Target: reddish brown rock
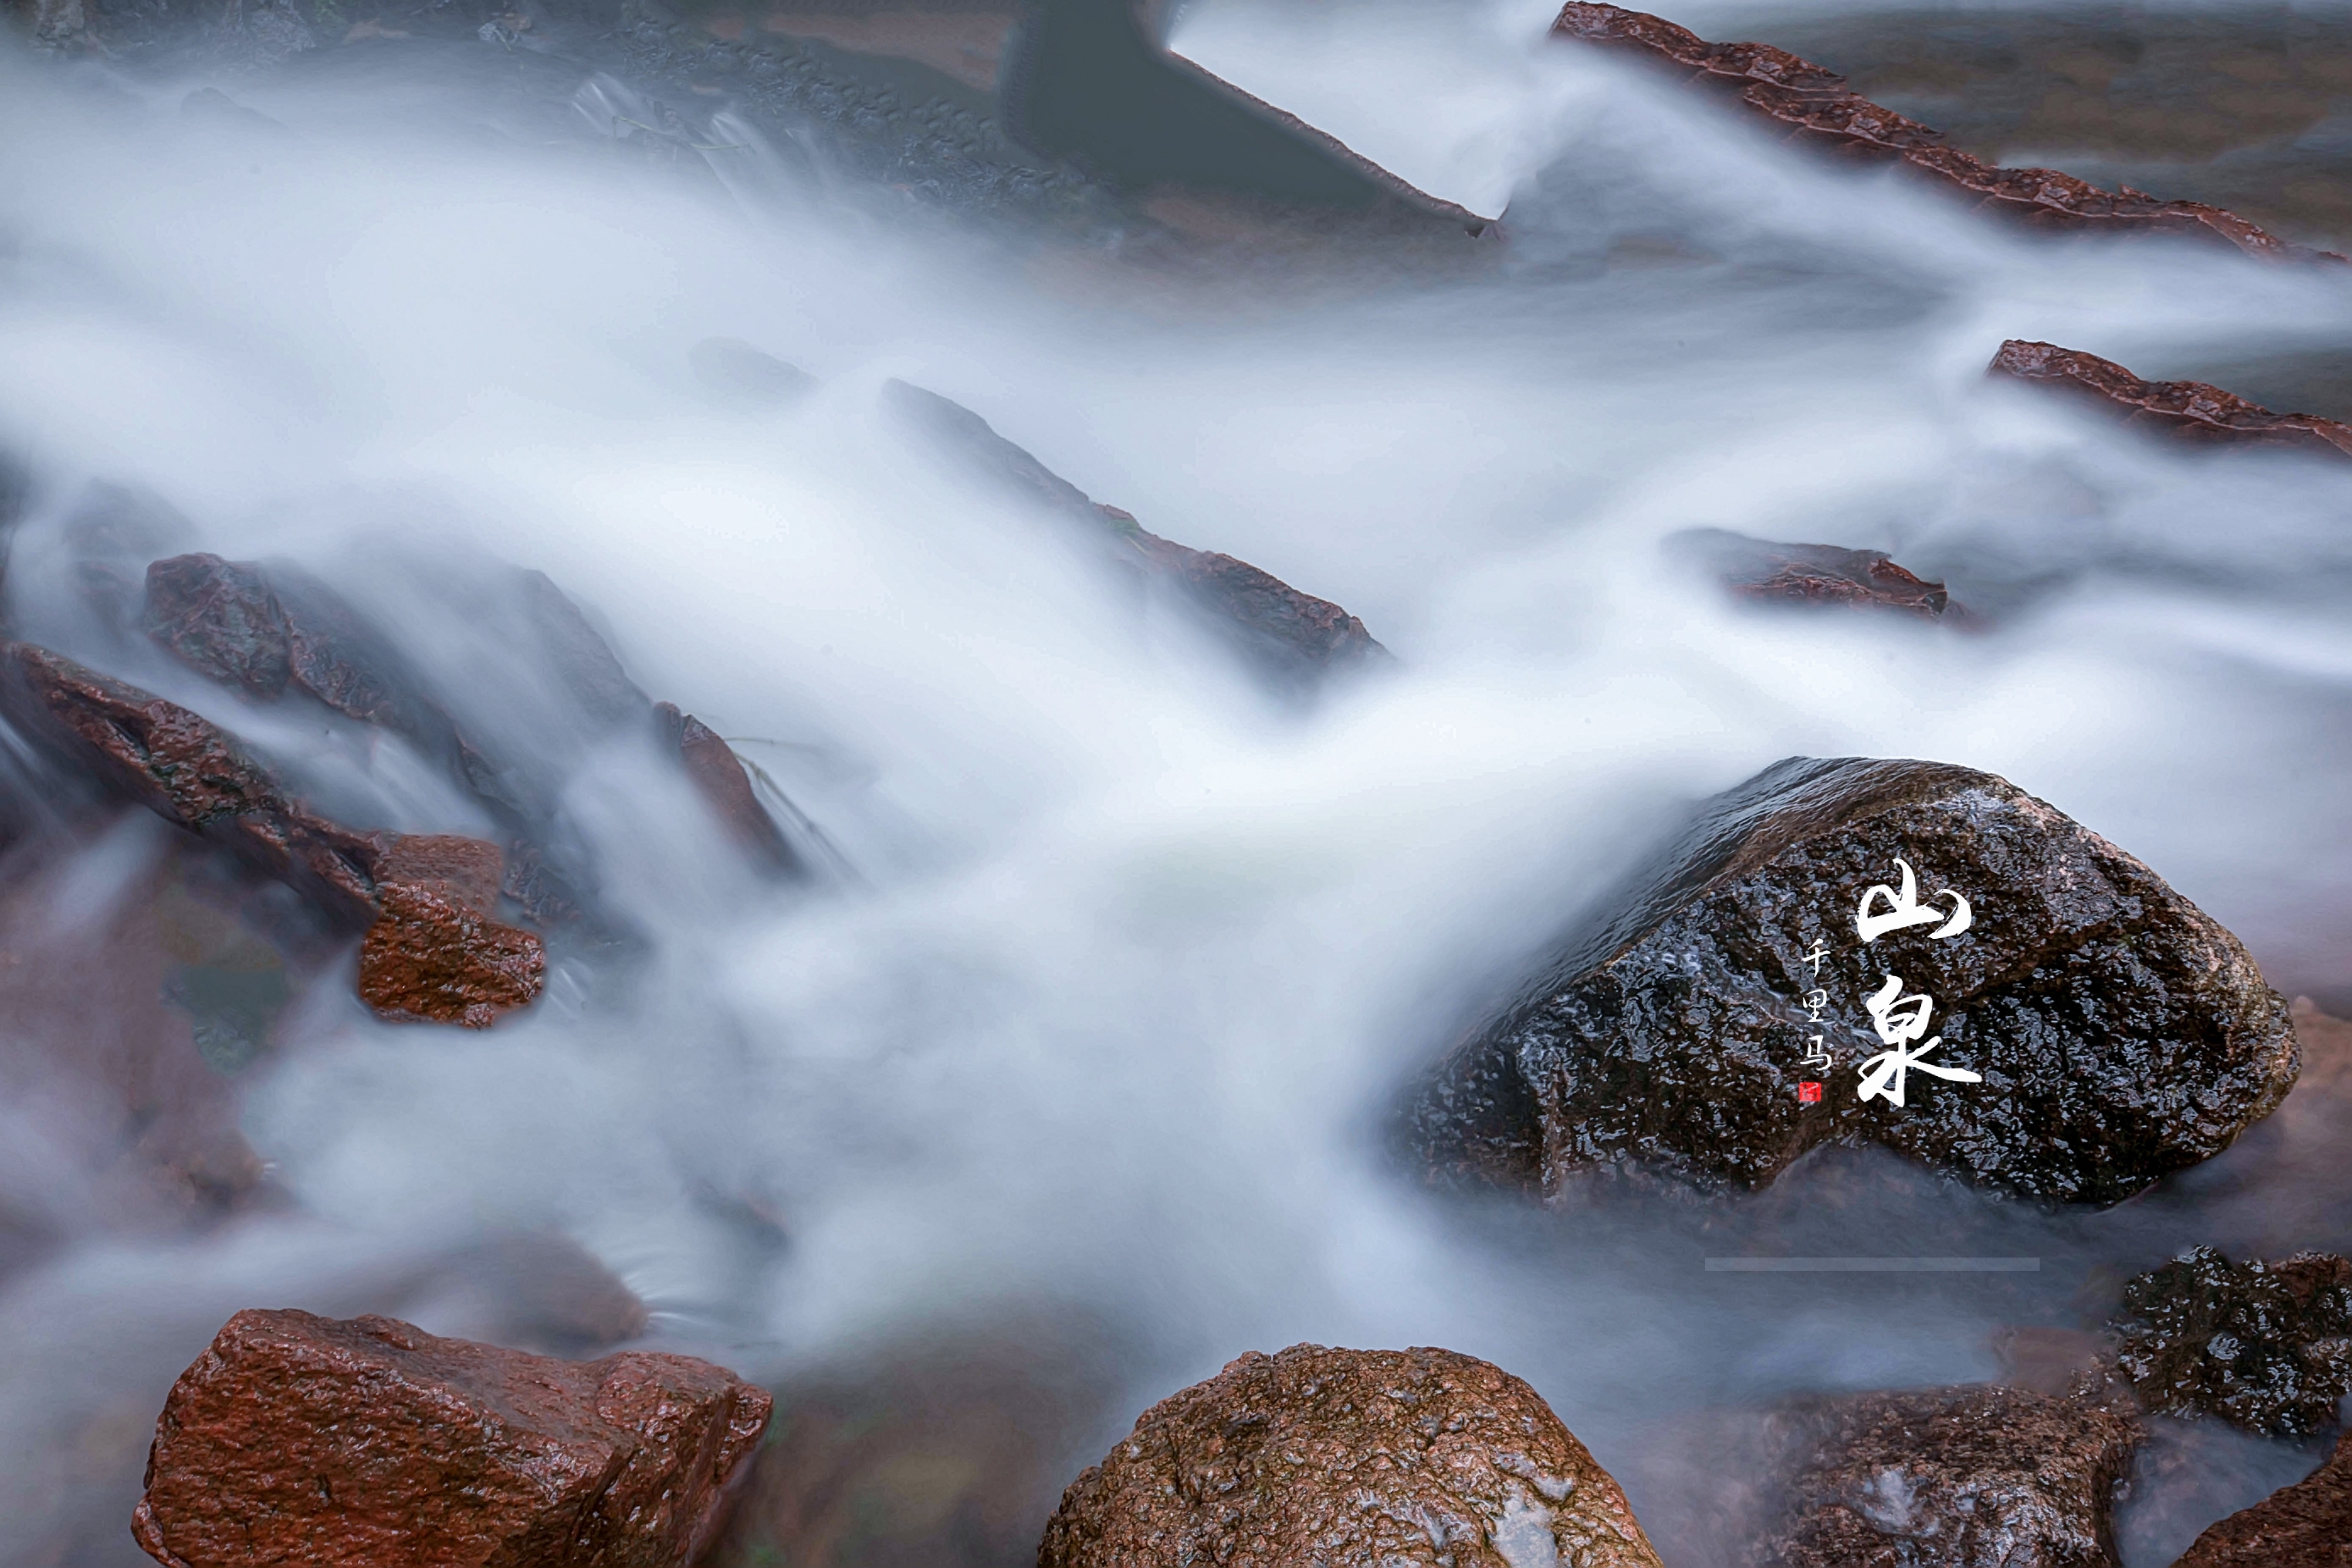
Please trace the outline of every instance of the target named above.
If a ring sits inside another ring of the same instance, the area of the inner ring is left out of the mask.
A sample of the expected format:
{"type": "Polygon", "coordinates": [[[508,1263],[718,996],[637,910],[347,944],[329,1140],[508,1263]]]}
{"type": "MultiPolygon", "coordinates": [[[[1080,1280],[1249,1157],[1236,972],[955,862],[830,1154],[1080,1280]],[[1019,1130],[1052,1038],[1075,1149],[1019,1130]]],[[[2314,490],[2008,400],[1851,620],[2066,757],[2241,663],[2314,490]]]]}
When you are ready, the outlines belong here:
{"type": "Polygon", "coordinates": [[[2282,447],[2335,457],[2352,457],[2352,426],[2312,415],[2275,413],[2213,385],[2197,382],[2146,381],[2115,362],[2038,341],[2004,341],[1988,373],[2053,386],[2123,417],[2126,423],[2189,440],[2282,447]]]}
{"type": "Polygon", "coordinates": [[[2117,1568],[2111,1506],[2142,1435],[2135,1417],[2086,1402],[1981,1385],[1802,1401],[1772,1415],[1776,1443],[1791,1460],[1778,1488],[1781,1510],[1755,1547],[1751,1561],[1779,1568],[2117,1568]]]}
{"type": "Polygon", "coordinates": [[[375,864],[390,842],[388,836],[353,832],[310,813],[222,729],[188,710],[92,671],[32,644],[0,645],[0,712],[84,769],[112,792],[227,848],[260,871],[297,887],[332,921],[354,929],[373,920],[375,864]]]}
{"type": "Polygon", "coordinates": [[[1967,612],[1952,603],[1943,583],[1926,581],[1896,563],[1884,552],[1819,544],[1784,543],[1756,540],[1720,530],[1704,530],[1677,536],[1668,543],[1695,559],[1739,597],[1761,604],[1849,606],[1887,610],[1933,621],[1966,619],[1967,612]]]}
{"type": "Polygon", "coordinates": [[[529,1005],[544,985],[544,955],[539,937],[527,931],[490,920],[474,909],[428,888],[389,883],[379,889],[381,916],[370,928],[361,947],[358,994],[380,1015],[487,1028],[503,1012],[529,1005]]]}
{"type": "Polygon", "coordinates": [[[764,868],[781,875],[800,875],[806,869],[772,816],[759,800],[741,761],[723,739],[690,714],[684,714],[672,703],[655,704],[656,720],[666,746],[675,751],[697,791],[729,836],[764,868]]]}
{"type": "Polygon", "coordinates": [[[160,1418],[132,1529],[141,1546],[169,1568],[684,1568],[717,1532],[729,1485],[757,1446],[772,1412],[770,1396],[721,1368],[683,1356],[630,1352],[580,1363],[430,1335],[391,1319],[326,1320],[298,1310],[239,1312],[173,1386],[160,1418]]]}
{"type": "Polygon", "coordinates": [[[487,916],[494,912],[505,874],[504,857],[497,845],[462,836],[409,835],[397,837],[377,860],[378,881],[429,891],[475,914],[487,916]]]}
{"type": "Polygon", "coordinates": [[[2173,1568],[2352,1568],[2352,1433],[2338,1440],[2332,1456],[2313,1475],[2208,1528],[2173,1568]]]}
{"type": "Polygon", "coordinates": [[[1085,537],[1105,549],[1121,567],[1167,585],[1201,612],[1248,665],[1280,689],[1301,689],[1341,670],[1378,663],[1389,656],[1359,619],[1331,602],[1308,595],[1244,561],[1174,543],[1143,530],[1132,513],[1097,502],[992,428],[984,418],[945,397],[898,380],[886,384],[885,398],[895,412],[945,452],[1000,487],[1085,525],[1085,537]]]}
{"type": "Polygon", "coordinates": [[[1444,1350],[1353,1351],[1299,1344],[1273,1356],[1253,1352],[1146,1411],[1128,1438],[1068,1488],[1040,1546],[1039,1568],[1158,1568],[1205,1563],[1260,1565],[1356,1563],[1516,1568],[1554,1563],[1587,1568],[1657,1568],[1658,1561],[1619,1488],[1528,1385],[1486,1363],[1444,1350]]]}
{"type": "Polygon", "coordinates": [[[1944,144],[1942,133],[1850,91],[1843,76],[1770,46],[1749,42],[1713,44],[1659,16],[1611,5],[1570,0],[1553,25],[1552,35],[1621,48],[1671,68],[1691,81],[1737,93],[1743,103],[1786,127],[1789,139],[1862,158],[1893,161],[1973,199],[1979,208],[2042,226],[2098,232],[2172,232],[2210,237],[2257,256],[2339,261],[2345,258],[2283,240],[2226,210],[2189,201],[2168,201],[2126,187],[2112,193],[2053,169],[1997,167],[1944,144]]]}

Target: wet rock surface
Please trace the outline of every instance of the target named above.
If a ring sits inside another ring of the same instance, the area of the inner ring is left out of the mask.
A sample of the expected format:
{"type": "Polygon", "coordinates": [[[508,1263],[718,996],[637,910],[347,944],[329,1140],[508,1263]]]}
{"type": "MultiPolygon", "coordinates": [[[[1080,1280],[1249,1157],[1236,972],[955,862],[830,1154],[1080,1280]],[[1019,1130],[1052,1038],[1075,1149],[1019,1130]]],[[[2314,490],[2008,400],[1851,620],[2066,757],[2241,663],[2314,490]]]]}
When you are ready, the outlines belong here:
{"type": "Polygon", "coordinates": [[[1202,1563],[1371,1562],[1508,1568],[1549,1562],[1591,1568],[1656,1568],[1657,1560],[1618,1486],[1528,1384],[1485,1362],[1444,1350],[1354,1351],[1300,1344],[1271,1356],[1254,1352],[1144,1412],[1131,1435],[1068,1488],[1039,1548],[1039,1568],[1102,1568],[1202,1563]]]}
{"type": "Polygon", "coordinates": [[[1780,1512],[1748,1558],[1755,1568],[2117,1568],[2111,1510],[2142,1433],[2134,1416],[2086,1403],[1983,1385],[1870,1394],[1800,1403],[1769,1417],[1792,1460],[1781,1487],[1780,1512]]]}
{"type": "Polygon", "coordinates": [[[2312,1437],[2334,1426],[2339,1403],[2352,1389],[2352,1263],[2340,1257],[2308,1251],[2274,1261],[2233,1262],[2214,1247],[2200,1247],[2126,1284],[2123,1310],[2112,1325],[2118,1341],[2116,1360],[2139,1399],[2152,1411],[2180,1416],[2214,1415],[2251,1431],[2291,1438],[2312,1437]]]}
{"type": "Polygon", "coordinates": [[[1559,1191],[1580,1171],[1657,1172],[1706,1188],[1761,1185],[1817,1144],[1876,1142],[1978,1184],[2043,1199],[2110,1204],[2221,1150],[2286,1096],[2300,1063],[2288,1013],[2236,940],[2137,860],[2000,777],[1948,764],[1909,761],[1788,759],[1707,805],[1680,841],[1597,903],[1521,998],[1459,1044],[1412,1096],[1403,1133],[1414,1156],[1432,1171],[1559,1191]],[[1912,1078],[1902,1106],[1859,1091],[1891,1045],[1867,1008],[1889,983],[1930,1000],[1935,1061],[1982,1081],[1912,1078]],[[1916,870],[1913,925],[1859,940],[1863,902],[1884,917],[1907,884],[1897,860],[1916,870]],[[1954,890],[1974,906],[1969,928],[1937,939],[1925,924],[1949,921],[1954,890]],[[1818,1035],[1827,1065],[1801,1065],[1818,1035]],[[1817,1101],[1799,1098],[1803,1081],[1824,1083],[1817,1101]]]}
{"type": "Polygon", "coordinates": [[[1760,604],[1851,606],[1889,610],[1933,621],[1967,619],[1967,612],[1951,601],[1944,584],[1924,580],[1894,562],[1885,552],[1820,544],[1792,544],[1757,540],[1721,530],[1703,530],[1675,536],[1667,543],[1678,554],[1701,566],[1742,599],[1760,604]]]}
{"type": "Polygon", "coordinates": [[[677,757],[697,792],[730,837],[760,867],[776,876],[804,877],[809,869],[758,796],[744,764],[726,741],[692,715],[682,713],[674,704],[656,704],[655,716],[667,750],[677,757]]]}
{"type": "Polygon", "coordinates": [[[2331,1456],[2313,1475],[2208,1528],[2173,1568],[2352,1568],[2352,1433],[2339,1439],[2331,1456]]]}
{"type": "Polygon", "coordinates": [[[946,455],[1004,489],[1083,525],[1083,536],[1104,549],[1114,561],[1171,588],[1205,620],[1254,671],[1279,689],[1297,691],[1341,671],[1383,661],[1389,655],[1357,618],[1337,605],[1303,593],[1252,564],[1221,553],[1195,550],[1150,534],[1129,512],[1096,502],[1025,450],[997,433],[983,417],[942,396],[895,380],[884,391],[890,409],[946,455]]]}
{"type": "Polygon", "coordinates": [[[2113,193],[2053,169],[1998,167],[1946,144],[1941,132],[1852,92],[1843,76],[1771,46],[1755,43],[1711,43],[1662,17],[1614,6],[1570,0],[1553,25],[1553,36],[1618,48],[1674,69],[1694,82],[1737,94],[1743,104],[1785,127],[1790,139],[1851,156],[1894,161],[1973,200],[1979,208],[2045,227],[2105,232],[2169,232],[2208,237],[2264,258],[2343,259],[2284,240],[2222,209],[2194,202],[2164,200],[2126,187],[2113,193]]]}
{"type": "Polygon", "coordinates": [[[544,986],[544,952],[539,937],[527,930],[491,920],[456,900],[421,887],[387,884],[379,892],[380,915],[362,941],[359,960],[358,994],[379,1015],[486,1028],[504,1013],[530,1005],[544,986]]]}
{"type": "Polygon", "coordinates": [[[2352,426],[2313,415],[2275,413],[2216,386],[2196,381],[2147,381],[2112,361],[2045,342],[2013,339],[2004,342],[1990,366],[1990,374],[2051,386],[2117,416],[2131,426],[2200,443],[2272,446],[2338,458],[2352,457],[2352,426]]]}
{"type": "Polygon", "coordinates": [[[502,1563],[683,1568],[716,1533],[730,1481],[759,1442],[771,1413],[770,1396],[721,1368],[684,1356],[627,1352],[581,1363],[434,1336],[388,1318],[331,1320],[291,1310],[240,1311],[173,1386],[160,1418],[133,1531],[142,1548],[172,1568],[236,1563],[344,1564],[502,1563]]]}

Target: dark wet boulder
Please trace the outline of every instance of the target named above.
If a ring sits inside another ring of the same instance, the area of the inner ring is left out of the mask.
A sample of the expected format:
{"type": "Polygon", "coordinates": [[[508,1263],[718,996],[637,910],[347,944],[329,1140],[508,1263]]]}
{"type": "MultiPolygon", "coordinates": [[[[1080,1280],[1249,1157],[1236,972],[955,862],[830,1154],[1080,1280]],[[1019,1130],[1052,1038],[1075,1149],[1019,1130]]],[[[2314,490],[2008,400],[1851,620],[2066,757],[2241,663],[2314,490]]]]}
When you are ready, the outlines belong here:
{"type": "Polygon", "coordinates": [[[1965,619],[1966,612],[1952,603],[1943,583],[1926,581],[1895,563],[1885,552],[1828,545],[1767,542],[1720,530],[1695,530],[1672,537],[1667,542],[1672,552],[1714,576],[1739,598],[1764,605],[1833,605],[1888,610],[1931,621],[1965,619]]]}
{"type": "Polygon", "coordinates": [[[1260,677],[1281,690],[1302,691],[1339,672],[1379,664],[1390,657],[1356,616],[1233,556],[1185,547],[1149,532],[1126,510],[1099,503],[992,428],[983,417],[946,398],[903,382],[892,381],[884,387],[885,405],[943,455],[1008,493],[1072,521],[1084,539],[1120,567],[1172,591],[1260,677]]]}
{"type": "Polygon", "coordinates": [[[2336,1256],[2306,1251],[2277,1261],[2234,1264],[2214,1247],[2199,1247],[2126,1284],[2123,1310],[2112,1326],[2118,1341],[2116,1361],[2142,1404],[2160,1415],[2217,1416],[2250,1431],[2294,1439],[2313,1436],[2333,1426],[2339,1403],[2352,1389],[2352,1262],[2336,1256]]]}
{"type": "Polygon", "coordinates": [[[2116,234],[2168,233],[2209,237],[2258,257],[2343,261],[2343,258],[2288,242],[2223,209],[2190,201],[2167,201],[2125,186],[2113,193],[2053,169],[1997,167],[1946,144],[1941,132],[1852,92],[1843,76],[1783,50],[1761,43],[1712,43],[1660,16],[1608,5],[1570,0],[1556,18],[1551,36],[1630,54],[1693,83],[1736,96],[1744,107],[1778,123],[1787,140],[1850,158],[1888,162],[1967,199],[1974,207],[2044,228],[2116,234]]]}
{"type": "Polygon", "coordinates": [[[2136,427],[2203,445],[2243,445],[2282,447],[2335,458],[2352,457],[2352,426],[2313,415],[2275,413],[2210,384],[2189,381],[2147,381],[2112,361],[2045,342],[2013,339],[2003,342],[1989,368],[1989,374],[2049,387],[2136,427]]]}
{"type": "Polygon", "coordinates": [[[160,1418],[132,1529],[140,1545],[169,1568],[298,1563],[318,1568],[382,1568],[383,1563],[526,1563],[537,1568],[685,1568],[717,1533],[730,1482],[759,1443],[772,1412],[770,1396],[723,1369],[686,1356],[626,1352],[583,1363],[432,1335],[389,1318],[331,1320],[291,1310],[240,1311],[173,1387],[160,1418]]]}
{"type": "Polygon", "coordinates": [[[2111,1510],[2142,1434],[2133,1415],[2083,1401],[1980,1385],[1801,1401],[1771,1415],[1789,1461],[1776,1487],[1780,1516],[1768,1525],[1748,1560],[1759,1568],[2118,1568],[2111,1510]]]}
{"type": "Polygon", "coordinates": [[[1555,1563],[1591,1568],[1657,1568],[1658,1561],[1619,1487],[1528,1385],[1489,1363],[1446,1350],[1356,1351],[1300,1344],[1272,1356],[1253,1352],[1146,1411],[1131,1433],[1067,1489],[1037,1554],[1040,1568],[1172,1568],[1202,1563],[1363,1563],[1513,1568],[1555,1563]]]}
{"type": "Polygon", "coordinates": [[[2345,1435],[2315,1473],[2216,1523],[2204,1531],[2172,1568],[2352,1568],[2352,1434],[2345,1435]]]}
{"type": "Polygon", "coordinates": [[[1960,766],[1913,761],[1794,759],[1779,763],[1704,806],[1684,837],[1592,906],[1541,974],[1488,1023],[1474,1027],[1411,1095],[1402,1132],[1415,1158],[1435,1174],[1477,1177],[1559,1193],[1583,1172],[1655,1173],[1706,1188],[1761,1186],[1814,1146],[1876,1142],[1970,1182],[2041,1199],[2111,1204],[2223,1149],[2286,1096],[2300,1061],[2287,1010],[2235,939],[2136,859],[2002,779],[1960,766]]]}

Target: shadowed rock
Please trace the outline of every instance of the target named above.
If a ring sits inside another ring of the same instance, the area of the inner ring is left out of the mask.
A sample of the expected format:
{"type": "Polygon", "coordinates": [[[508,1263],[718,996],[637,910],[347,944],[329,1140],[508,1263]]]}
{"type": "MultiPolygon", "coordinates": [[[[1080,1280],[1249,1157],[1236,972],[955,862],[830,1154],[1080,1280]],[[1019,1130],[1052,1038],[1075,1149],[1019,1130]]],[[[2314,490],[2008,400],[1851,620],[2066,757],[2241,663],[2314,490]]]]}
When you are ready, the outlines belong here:
{"type": "Polygon", "coordinates": [[[2214,1247],[2198,1247],[2126,1285],[2124,1308],[2113,1325],[2119,1341],[2116,1360],[2141,1402],[2157,1413],[2183,1416],[2213,1415],[2250,1431],[2290,1438],[2311,1437],[2334,1425],[2338,1404],[2352,1388],[2352,1261],[2309,1251],[2274,1262],[2235,1265],[2214,1247]]]}
{"type": "Polygon", "coordinates": [[[1666,542],[1677,553],[1693,560],[1741,598],[1762,604],[1853,606],[1890,610],[1928,620],[1965,617],[1966,611],[1952,604],[1943,584],[1924,580],[1895,563],[1885,552],[1817,544],[1792,544],[1761,541],[1720,530],[1695,530],[1675,536],[1666,542]]]}
{"type": "Polygon", "coordinates": [[[2352,1568],[2352,1433],[2339,1439],[2330,1458],[2313,1475],[2208,1528],[2173,1568],[2352,1568]]]}
{"type": "Polygon", "coordinates": [[[667,752],[676,754],[697,791],[730,837],[772,875],[805,876],[807,868],[756,794],[741,761],[723,739],[693,716],[682,713],[674,704],[656,704],[655,716],[667,752]]]}
{"type": "Polygon", "coordinates": [[[1659,16],[1611,5],[1570,0],[1553,25],[1552,36],[1621,48],[1676,71],[1687,80],[1737,94],[1741,103],[1784,126],[1789,139],[1850,156],[1895,162],[1973,200],[1978,207],[2041,226],[2096,232],[2182,233],[2223,240],[2256,257],[2341,261],[2345,258],[2285,241],[2221,208],[2189,201],[2167,201],[2126,187],[2112,193],[2055,170],[2000,168],[1944,144],[1942,133],[1850,91],[1843,76],[1780,49],[1758,43],[1713,44],[1659,16]]]}
{"type": "Polygon", "coordinates": [[[1749,1557],[1760,1568],[2117,1568],[2111,1505],[2142,1434],[2133,1417],[2088,1404],[1992,1386],[1967,1386],[1803,1402],[1773,1414],[1793,1461],[1782,1484],[1782,1510],[1749,1557]]]}
{"type": "Polygon", "coordinates": [[[1788,759],[1708,804],[1681,840],[1597,904],[1517,1002],[1464,1039],[1413,1094],[1405,1136],[1429,1169],[1559,1192],[1579,1171],[1645,1169],[1708,1188],[1759,1186],[1815,1145],[1877,1142],[1969,1181],[2042,1199],[2110,1204],[2220,1151],[2278,1104],[2294,1082],[2299,1058],[2287,1011],[2237,941],[2133,858],[2000,778],[1958,766],[1910,761],[1788,759]],[[1930,1005],[1905,1047],[1921,1062],[1980,1077],[1955,1082],[1912,1067],[1895,1104],[1888,1039],[1870,1004],[1898,1026],[1923,996],[1930,1005]],[[1888,916],[1916,878],[1908,923],[1863,935],[1858,915],[1888,916]],[[1958,927],[1955,895],[1973,907],[1969,922],[1958,927]],[[1806,1081],[1823,1084],[1817,1101],[1799,1097],[1806,1081]]]}
{"type": "Polygon", "coordinates": [[[1538,1563],[1578,1564],[1580,1568],[1658,1568],[1658,1561],[1616,1483],[1528,1384],[1484,1361],[1444,1350],[1356,1351],[1300,1344],[1272,1356],[1253,1352],[1146,1411],[1130,1435],[1067,1489],[1037,1554],[1040,1568],[1171,1568],[1204,1563],[1444,1564],[1451,1568],[1520,1568],[1538,1563]]]}
{"type": "Polygon", "coordinates": [[[894,380],[883,391],[887,406],[943,452],[1007,490],[1082,525],[1082,536],[1103,549],[1112,560],[1178,592],[1251,668],[1282,689],[1303,689],[1339,671],[1385,660],[1389,656],[1359,619],[1334,604],[1301,592],[1254,565],[1225,554],[1192,549],[1145,531],[1129,512],[1096,502],[1021,447],[998,434],[982,416],[939,395],[894,380]]]}
{"type": "Polygon", "coordinates": [[[242,1310],[174,1384],[161,1415],[133,1527],[140,1546],[170,1568],[295,1562],[319,1568],[383,1568],[383,1564],[529,1563],[534,1568],[684,1568],[717,1532],[728,1484],[757,1445],[771,1415],[770,1396],[722,1369],[685,1356],[631,1352],[580,1363],[430,1335],[393,1319],[328,1320],[299,1311],[242,1310]]]}
{"type": "Polygon", "coordinates": [[[2045,342],[2012,339],[2003,342],[1988,373],[2058,388],[2132,425],[2190,441],[2282,447],[2338,458],[2352,457],[2352,426],[2312,415],[2275,413],[2215,386],[2199,382],[2150,382],[2113,362],[2045,342]]]}

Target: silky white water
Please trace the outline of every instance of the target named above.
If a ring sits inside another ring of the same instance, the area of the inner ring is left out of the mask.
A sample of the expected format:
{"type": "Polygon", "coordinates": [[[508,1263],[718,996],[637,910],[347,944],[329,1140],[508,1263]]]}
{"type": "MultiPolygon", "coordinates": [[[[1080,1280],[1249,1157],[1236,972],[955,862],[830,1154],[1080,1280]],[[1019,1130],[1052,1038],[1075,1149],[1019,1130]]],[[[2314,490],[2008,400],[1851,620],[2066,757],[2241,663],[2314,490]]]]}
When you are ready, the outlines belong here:
{"type": "MultiPolygon", "coordinates": [[[[600,620],[636,682],[702,717],[785,784],[856,870],[814,894],[754,887],[670,782],[620,756],[583,758],[565,803],[652,948],[624,986],[558,972],[543,1002],[485,1035],[379,1023],[333,984],[307,994],[245,1088],[245,1132],[300,1208],[166,1242],[87,1225],[19,1122],[0,1193],[73,1238],[0,1282],[0,1561],[132,1562],[126,1493],[89,1482],[75,1447],[150,1420],[171,1378],[239,1306],[373,1309],[403,1263],[493,1228],[562,1230],[655,1309],[654,1341],[779,1379],[915,1334],[1107,1323],[1123,1403],[1071,1440],[1073,1475],[1144,1405],[1251,1348],[1444,1344],[1527,1376],[1605,1464],[1678,1564],[1732,1557],[1640,1456],[1660,1418],[1795,1389],[1900,1386],[1990,1376],[1989,1331],[2025,1305],[2056,1311],[2095,1261],[2144,1268],[2190,1241],[2275,1251],[2352,1244],[2352,1213],[2280,1139],[2231,1153],[2276,1163],[2258,1202],[2197,1181],[2105,1215],[2043,1216],[1863,1161],[1883,1200],[1808,1217],[1801,1170],[1770,1201],[1824,1250],[2045,1255],[2022,1285],[1704,1275],[1710,1241],[1671,1215],[1561,1215],[1424,1194],[1384,1151],[1395,1090],[1686,805],[1790,753],[1933,757],[1997,772],[2136,853],[2246,942],[2280,991],[2349,1002],[2352,476],[2295,455],[2176,453],[1981,374],[2002,338],[2045,339],[2122,361],[2231,340],[2352,341],[2352,279],[2187,244],[2063,244],[2000,228],[1912,185],[1802,160],[1720,107],[1542,39],[1534,11],[1220,6],[1186,16],[1175,47],[1476,211],[1508,210],[1482,263],[1439,274],[1209,289],[1049,237],[1022,243],[765,180],[756,138],[658,167],[517,132],[491,94],[381,67],[227,84],[284,131],[184,116],[187,82],[0,57],[0,441],[37,479],[8,579],[18,635],[105,662],[66,580],[59,531],[89,480],[143,487],[190,520],[189,549],[301,562],[386,620],[425,667],[527,726],[530,694],[499,689],[494,636],[437,586],[496,560],[543,570],[600,620]],[[1360,615],[1397,661],[1301,714],[1258,694],[1203,637],[1136,616],[1053,526],[925,458],[876,402],[890,376],[956,397],[1074,482],[1169,539],[1235,554],[1360,615]],[[1688,527],[1884,550],[1992,617],[1980,636],[1861,616],[1746,613],[1659,551],[1688,527]],[[684,357],[705,336],[740,337],[820,376],[813,399],[780,412],[715,403],[684,357]],[[783,1216],[788,1246],[756,1253],[701,1198],[749,1194],[783,1216]]],[[[473,809],[394,743],[355,748],[150,656],[121,674],[218,720],[408,831],[479,831],[473,809]]],[[[2213,1438],[2216,1494],[2187,1534],[2313,1462],[2213,1438]]],[[[2133,1568],[2180,1550],[2126,1525],[2133,1568]]],[[[135,833],[89,856],[153,853],[135,833]]]]}

